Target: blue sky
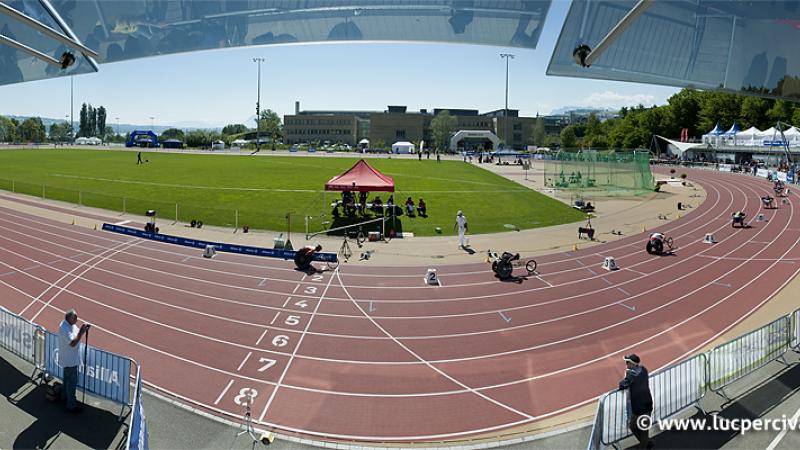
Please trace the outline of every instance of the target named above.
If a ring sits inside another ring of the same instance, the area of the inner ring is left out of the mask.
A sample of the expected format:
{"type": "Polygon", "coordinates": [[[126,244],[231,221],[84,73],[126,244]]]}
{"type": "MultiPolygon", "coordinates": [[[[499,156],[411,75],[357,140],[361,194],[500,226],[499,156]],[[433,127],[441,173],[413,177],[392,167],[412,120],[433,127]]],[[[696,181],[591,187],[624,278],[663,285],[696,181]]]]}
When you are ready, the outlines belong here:
{"type": "MultiPolygon", "coordinates": [[[[509,83],[509,108],[518,109],[522,115],[548,114],[554,109],[565,106],[619,107],[639,104],[661,104],[678,89],[660,86],[544,76],[569,5],[567,0],[554,0],[536,50],[481,46],[444,44],[368,43],[286,45],[227,49],[142,59],[101,65],[99,73],[75,76],[75,118],[82,102],[106,106],[111,121],[118,116],[122,123],[149,125],[153,116],[155,125],[198,126],[219,127],[229,123],[241,123],[254,115],[257,73],[252,57],[263,57],[261,93],[262,107],[273,109],[281,115],[293,113],[296,99],[304,110],[384,110],[387,105],[407,105],[410,111],[425,108],[471,108],[485,111],[504,108],[505,64],[498,54],[506,52],[517,56],[510,62],[509,83]]],[[[0,87],[0,114],[59,118],[69,114],[69,77],[0,87]]]]}

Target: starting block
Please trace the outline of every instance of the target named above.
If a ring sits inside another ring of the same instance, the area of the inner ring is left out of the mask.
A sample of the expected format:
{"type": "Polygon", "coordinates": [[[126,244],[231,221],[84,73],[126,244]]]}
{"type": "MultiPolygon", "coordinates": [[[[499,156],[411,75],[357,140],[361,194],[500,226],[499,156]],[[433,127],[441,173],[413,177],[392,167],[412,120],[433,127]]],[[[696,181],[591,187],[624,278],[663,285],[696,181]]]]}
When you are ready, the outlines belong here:
{"type": "Polygon", "coordinates": [[[758,214],[757,216],[757,220],[758,222],[762,222],[765,221],[765,217],[764,214],[758,214]]]}
{"type": "Polygon", "coordinates": [[[619,268],[616,263],[614,257],[605,257],[602,267],[603,269],[611,271],[618,270],[619,268]]]}
{"type": "Polygon", "coordinates": [[[716,243],[714,236],[712,233],[706,233],[704,239],[703,238],[703,243],[709,244],[713,244],[716,243]]]}
{"type": "Polygon", "coordinates": [[[440,282],[436,273],[436,269],[432,269],[428,268],[424,280],[427,285],[431,285],[440,286],[440,282]]]}
{"type": "Polygon", "coordinates": [[[206,246],[203,253],[203,257],[207,258],[211,258],[216,254],[215,247],[214,245],[206,245],[206,246]]]}

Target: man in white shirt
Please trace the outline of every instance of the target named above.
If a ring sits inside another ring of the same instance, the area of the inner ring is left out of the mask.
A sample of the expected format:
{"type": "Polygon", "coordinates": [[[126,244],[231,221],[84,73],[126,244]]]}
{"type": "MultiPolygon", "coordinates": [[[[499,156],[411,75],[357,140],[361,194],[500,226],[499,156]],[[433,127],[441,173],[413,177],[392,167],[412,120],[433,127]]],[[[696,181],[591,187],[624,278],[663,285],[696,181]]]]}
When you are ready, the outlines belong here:
{"type": "Polygon", "coordinates": [[[465,234],[468,230],[468,225],[466,217],[460,209],[457,213],[456,222],[454,228],[458,228],[459,242],[459,248],[465,248],[468,246],[466,240],[465,234]]]}
{"type": "Polygon", "coordinates": [[[61,323],[59,329],[59,346],[58,363],[63,369],[63,381],[64,383],[61,394],[62,400],[66,400],[66,407],[71,412],[80,412],[81,408],[76,405],[76,390],[78,378],[78,366],[80,363],[79,348],[78,344],[91,325],[84,323],[79,329],[76,325],[78,318],[76,311],[70,308],[65,314],[65,319],[61,323]]]}

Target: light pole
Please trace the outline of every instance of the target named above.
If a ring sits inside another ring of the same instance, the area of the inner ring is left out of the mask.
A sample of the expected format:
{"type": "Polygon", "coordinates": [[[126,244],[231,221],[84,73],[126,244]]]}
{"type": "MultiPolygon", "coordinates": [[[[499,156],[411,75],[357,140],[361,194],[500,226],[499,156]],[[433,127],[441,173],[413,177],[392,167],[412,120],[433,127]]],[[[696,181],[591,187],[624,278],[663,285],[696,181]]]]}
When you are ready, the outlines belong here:
{"type": "Polygon", "coordinates": [[[151,131],[154,127],[154,117],[150,116],[152,117],[149,117],[151,122],[151,131]]]}
{"type": "Polygon", "coordinates": [[[116,135],[119,136],[119,117],[115,117],[116,124],[117,126],[116,135]]]}
{"type": "MultiPolygon", "coordinates": [[[[71,114],[67,114],[66,116],[65,114],[65,126],[69,121],[71,116],[69,115],[71,114]]],[[[63,142],[62,140],[62,145],[65,145],[66,142],[64,142],[71,137],[69,136],[67,136],[63,142]]],[[[69,133],[71,136],[71,129],[69,133]]]]}
{"type": "Polygon", "coordinates": [[[261,57],[255,57],[252,61],[257,63],[258,70],[257,89],[256,116],[257,133],[256,136],[256,152],[260,152],[260,93],[261,67],[261,63],[265,61],[265,58],[261,57]]]}
{"type": "Polygon", "coordinates": [[[74,75],[70,75],[70,115],[69,113],[70,120],[70,138],[74,143],[74,125],[73,112],[74,110],[73,105],[74,79],[74,75]]]}
{"type": "Polygon", "coordinates": [[[501,53],[500,56],[506,60],[505,101],[504,120],[505,118],[505,134],[504,139],[507,145],[509,141],[508,122],[509,124],[508,113],[508,84],[509,76],[508,78],[509,68],[509,59],[514,59],[514,55],[507,53],[501,53]]]}

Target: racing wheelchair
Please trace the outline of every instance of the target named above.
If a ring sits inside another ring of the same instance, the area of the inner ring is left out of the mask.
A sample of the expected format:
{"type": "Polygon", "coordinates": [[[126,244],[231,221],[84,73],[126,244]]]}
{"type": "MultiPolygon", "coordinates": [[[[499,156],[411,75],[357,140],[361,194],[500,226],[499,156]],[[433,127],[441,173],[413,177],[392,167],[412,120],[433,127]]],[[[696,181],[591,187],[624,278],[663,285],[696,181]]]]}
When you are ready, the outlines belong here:
{"type": "MultiPolygon", "coordinates": [[[[496,252],[489,250],[488,253],[488,258],[492,264],[492,271],[502,280],[506,280],[512,277],[513,270],[516,268],[523,267],[519,253],[514,254],[509,252],[504,252],[500,255],[496,252]]],[[[531,259],[525,262],[524,266],[529,276],[536,273],[537,264],[535,260],[531,259]]]]}
{"type": "Polygon", "coordinates": [[[744,228],[746,227],[745,220],[746,214],[742,213],[739,215],[735,214],[737,213],[732,213],[732,227],[735,227],[744,228]]]}
{"type": "Polygon", "coordinates": [[[646,250],[648,254],[659,255],[663,255],[666,247],[667,253],[672,252],[673,248],[673,241],[672,237],[665,237],[661,239],[651,236],[648,239],[646,246],[646,250]]]}

